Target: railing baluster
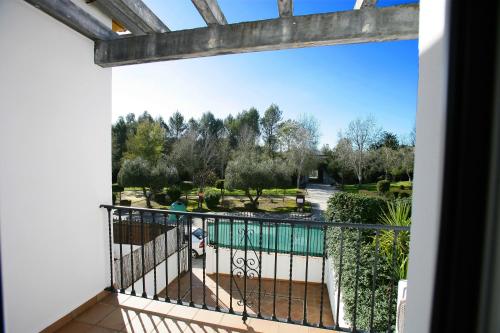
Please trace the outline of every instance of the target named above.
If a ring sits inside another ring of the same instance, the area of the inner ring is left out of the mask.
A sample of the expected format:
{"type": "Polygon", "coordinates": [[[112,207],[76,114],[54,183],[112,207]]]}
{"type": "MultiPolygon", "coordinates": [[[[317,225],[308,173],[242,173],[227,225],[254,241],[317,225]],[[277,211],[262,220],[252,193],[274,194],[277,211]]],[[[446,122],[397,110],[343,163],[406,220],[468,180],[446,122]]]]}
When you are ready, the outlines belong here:
{"type": "Polygon", "coordinates": [[[230,220],[230,271],[230,302],[229,313],[234,313],[233,306],[233,226],[234,222],[232,218],[230,220]]]}
{"type": "Polygon", "coordinates": [[[192,217],[187,215],[188,219],[188,244],[189,254],[188,258],[189,268],[189,272],[190,292],[190,300],[189,304],[190,306],[194,306],[193,299],[193,278],[192,269],[193,271],[192,260],[193,255],[192,252],[193,251],[192,244],[192,231],[193,227],[192,226],[192,217]]]}
{"type": "Polygon", "coordinates": [[[395,230],[394,233],[393,241],[392,262],[392,266],[393,270],[392,275],[390,286],[390,290],[388,304],[389,311],[388,316],[388,325],[387,330],[388,332],[392,332],[392,320],[393,302],[392,302],[394,290],[394,283],[396,268],[397,245],[397,241],[399,233],[399,231],[395,230]]]}
{"type": "Polygon", "coordinates": [[[144,225],[143,212],[140,212],[140,219],[141,227],[140,225],[141,241],[141,254],[142,274],[142,287],[143,291],[142,293],[142,297],[147,297],[145,279],[145,263],[144,242],[144,225]]]}
{"type": "Polygon", "coordinates": [[[153,264],[154,284],[154,293],[153,298],[154,300],[158,300],[157,289],[157,274],[156,245],[156,230],[155,213],[152,213],[152,222],[150,226],[149,227],[149,235],[153,245],[153,264]]]}
{"type": "Polygon", "coordinates": [[[112,231],[111,212],[111,208],[107,209],[108,222],[108,226],[109,244],[109,249],[110,269],[110,285],[107,289],[110,291],[115,291],[114,284],[114,277],[113,273],[114,269],[113,254],[113,240],[112,231]]]}
{"type": "Polygon", "coordinates": [[[324,327],[323,322],[323,318],[324,298],[324,290],[325,268],[325,264],[327,252],[326,246],[327,248],[326,241],[327,227],[322,227],[323,235],[323,246],[322,263],[321,284],[320,308],[319,327],[324,327]]]}
{"type": "Polygon", "coordinates": [[[216,254],[216,308],[215,306],[216,311],[220,311],[219,302],[219,219],[215,217],[215,221],[214,224],[215,228],[216,248],[215,247],[216,254]]]}
{"type": "Polygon", "coordinates": [[[202,272],[203,292],[203,303],[202,305],[203,309],[207,309],[206,300],[206,248],[208,245],[208,236],[205,243],[205,241],[206,233],[207,235],[205,224],[206,226],[206,221],[204,217],[203,216],[202,220],[203,241],[204,241],[203,253],[202,268],[202,272]]]}
{"type": "Polygon", "coordinates": [[[358,292],[359,278],[360,258],[361,236],[361,229],[357,229],[357,240],[356,261],[355,282],[354,304],[353,322],[352,324],[353,332],[357,332],[356,325],[358,302],[358,292]]]}
{"type": "Polygon", "coordinates": [[[176,230],[177,260],[177,304],[182,304],[182,301],[180,293],[180,272],[181,274],[180,267],[180,234],[181,232],[179,219],[179,215],[175,214],[176,220],[176,230]]]}
{"type": "Polygon", "coordinates": [[[273,292],[273,310],[272,319],[275,320],[277,319],[276,314],[276,292],[277,272],[277,268],[278,248],[278,237],[279,225],[275,223],[275,245],[274,250],[275,250],[274,271],[273,292]]]}
{"type": "Polygon", "coordinates": [[[129,239],[130,247],[131,275],[131,282],[132,284],[131,295],[135,296],[136,295],[135,288],[134,283],[135,285],[134,263],[133,257],[134,251],[133,252],[132,226],[132,220],[133,222],[132,214],[132,210],[130,210],[129,213],[129,239]]]}
{"type": "Polygon", "coordinates": [[[343,248],[344,239],[344,235],[345,229],[341,227],[340,242],[339,246],[340,248],[339,263],[338,282],[337,291],[336,310],[335,329],[339,329],[340,328],[339,323],[339,318],[340,300],[341,286],[342,280],[343,258],[343,254],[344,246],[343,248]]]}
{"type": "Polygon", "coordinates": [[[307,318],[307,302],[308,282],[309,258],[309,254],[310,240],[309,241],[310,233],[310,226],[308,223],[306,226],[306,257],[305,278],[304,299],[303,315],[303,319],[302,324],[304,325],[308,325],[307,318]]]}
{"type": "Polygon", "coordinates": [[[166,286],[165,291],[166,295],[165,296],[165,300],[166,302],[170,302],[169,294],[168,290],[169,282],[168,258],[169,257],[168,250],[168,236],[167,238],[168,230],[168,224],[167,226],[168,220],[168,215],[165,214],[163,215],[164,219],[164,243],[165,263],[165,270],[166,286]]]}
{"type": "Polygon", "coordinates": [[[288,306],[288,316],[287,321],[290,322],[292,321],[291,316],[291,310],[292,290],[292,284],[293,264],[293,251],[294,231],[294,222],[289,225],[291,226],[290,239],[290,249],[289,270],[289,275],[288,306]]]}
{"type": "Polygon", "coordinates": [[[248,221],[246,218],[244,221],[244,281],[243,302],[244,310],[243,308],[242,318],[244,322],[246,321],[248,317],[247,310],[247,280],[248,274],[247,270],[248,266],[248,258],[247,254],[248,248],[248,221]]]}
{"type": "Polygon", "coordinates": [[[118,209],[119,217],[119,234],[120,232],[119,238],[120,242],[119,243],[120,263],[120,292],[123,293],[125,292],[124,284],[123,279],[123,251],[122,246],[125,236],[124,230],[122,222],[122,213],[121,209],[118,209]]]}
{"type": "Polygon", "coordinates": [[[258,318],[262,318],[261,309],[261,295],[262,265],[262,248],[263,244],[262,239],[263,225],[262,221],[259,221],[259,266],[258,279],[259,277],[258,286],[258,290],[259,294],[258,301],[258,311],[257,316],[258,318]]]}
{"type": "Polygon", "coordinates": [[[375,235],[376,242],[376,246],[374,252],[374,260],[372,268],[372,286],[371,303],[370,324],[370,332],[373,332],[374,313],[375,303],[375,293],[377,277],[377,272],[378,260],[380,241],[379,235],[379,231],[377,229],[375,235]]]}

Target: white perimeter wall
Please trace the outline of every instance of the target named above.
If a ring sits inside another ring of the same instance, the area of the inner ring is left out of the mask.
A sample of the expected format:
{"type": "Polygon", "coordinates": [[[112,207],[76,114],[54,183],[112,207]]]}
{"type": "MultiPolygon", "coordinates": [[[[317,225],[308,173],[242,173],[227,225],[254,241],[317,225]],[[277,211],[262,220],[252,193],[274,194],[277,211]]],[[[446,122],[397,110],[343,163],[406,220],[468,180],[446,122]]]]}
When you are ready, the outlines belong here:
{"type": "Polygon", "coordinates": [[[429,328],[433,290],[441,206],[441,198],[442,192],[446,107],[448,47],[448,29],[449,23],[448,6],[449,0],[420,0],[419,46],[419,79],[418,106],[416,126],[417,132],[415,164],[415,181],[414,185],[410,253],[409,265],[406,332],[413,333],[429,332],[429,328]]]}
{"type": "Polygon", "coordinates": [[[54,322],[104,289],[109,283],[109,263],[105,213],[98,204],[111,202],[111,140],[110,136],[111,116],[111,70],[93,65],[93,42],[75,32],[21,0],[0,0],[0,219],[2,275],[7,332],[37,332],[54,322]]]}

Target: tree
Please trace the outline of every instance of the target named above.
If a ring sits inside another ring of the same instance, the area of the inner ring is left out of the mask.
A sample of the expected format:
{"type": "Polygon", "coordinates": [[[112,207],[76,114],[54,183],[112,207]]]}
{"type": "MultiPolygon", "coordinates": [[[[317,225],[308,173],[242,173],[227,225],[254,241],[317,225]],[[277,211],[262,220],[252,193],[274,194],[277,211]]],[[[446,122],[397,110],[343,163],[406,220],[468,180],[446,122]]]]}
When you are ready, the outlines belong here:
{"type": "Polygon", "coordinates": [[[178,111],[176,111],[169,119],[168,121],[170,133],[173,138],[178,139],[179,139],[186,129],[187,129],[188,125],[185,123],[183,115],[178,111]]]}
{"type": "Polygon", "coordinates": [[[398,138],[396,134],[390,132],[384,131],[381,135],[379,139],[373,144],[372,143],[371,149],[375,150],[380,148],[385,147],[389,148],[393,150],[398,150],[400,146],[400,144],[398,138]]]}
{"type": "Polygon", "coordinates": [[[260,122],[262,129],[263,138],[266,148],[271,156],[274,156],[274,153],[277,149],[277,141],[278,143],[277,134],[279,124],[282,119],[282,112],[277,105],[273,104],[265,111],[264,116],[260,120],[260,122]]]}
{"type": "Polygon", "coordinates": [[[134,158],[136,159],[125,160],[121,169],[118,175],[118,181],[121,186],[126,187],[141,187],[146,201],[147,207],[152,209],[151,202],[151,197],[155,192],[176,182],[178,178],[177,171],[174,167],[168,165],[165,160],[160,160],[154,165],[149,161],[140,157],[134,158]]]}
{"type": "Polygon", "coordinates": [[[378,134],[380,131],[376,126],[374,119],[369,117],[365,119],[359,118],[349,123],[345,138],[346,137],[351,143],[353,148],[353,169],[358,179],[358,184],[361,185],[363,180],[364,174],[369,157],[368,151],[370,146],[376,142],[378,138],[378,134]]]}
{"type": "Polygon", "coordinates": [[[117,179],[117,175],[119,171],[121,165],[121,161],[123,156],[126,151],[126,144],[128,132],[128,126],[123,117],[119,117],[115,123],[112,127],[112,177],[114,181],[117,179]]]}
{"type": "Polygon", "coordinates": [[[383,146],[377,150],[377,156],[380,162],[380,164],[384,171],[385,179],[387,180],[390,172],[395,166],[397,162],[398,158],[397,150],[393,150],[393,149],[386,146],[383,146]]]}
{"type": "Polygon", "coordinates": [[[138,124],[135,135],[128,138],[127,143],[127,149],[126,158],[130,160],[140,157],[145,160],[154,165],[164,156],[164,147],[165,131],[159,124],[155,122],[143,121],[138,124]]]}
{"type": "Polygon", "coordinates": [[[310,116],[304,116],[298,121],[291,121],[286,124],[287,128],[288,142],[286,142],[287,148],[286,154],[289,164],[294,170],[297,177],[296,184],[297,188],[299,188],[302,175],[306,174],[312,170],[315,165],[316,167],[317,146],[319,139],[319,126],[316,120],[310,116]]]}
{"type": "Polygon", "coordinates": [[[411,184],[412,180],[411,175],[413,174],[414,162],[414,147],[404,147],[399,150],[399,151],[401,158],[401,166],[405,172],[411,184]]]}
{"type": "Polygon", "coordinates": [[[263,158],[256,153],[246,153],[242,154],[238,154],[236,158],[229,162],[226,171],[226,177],[224,183],[225,188],[230,190],[235,189],[243,190],[250,201],[255,210],[258,206],[258,201],[261,196],[265,188],[271,188],[277,185],[279,180],[285,179],[289,174],[283,164],[268,158],[263,158]],[[251,192],[255,190],[255,195],[251,192]]]}
{"type": "Polygon", "coordinates": [[[354,153],[352,147],[352,143],[347,139],[341,137],[333,151],[333,160],[330,166],[334,171],[335,169],[337,173],[341,180],[341,186],[344,187],[344,180],[347,173],[353,167],[354,163],[354,153]]]}

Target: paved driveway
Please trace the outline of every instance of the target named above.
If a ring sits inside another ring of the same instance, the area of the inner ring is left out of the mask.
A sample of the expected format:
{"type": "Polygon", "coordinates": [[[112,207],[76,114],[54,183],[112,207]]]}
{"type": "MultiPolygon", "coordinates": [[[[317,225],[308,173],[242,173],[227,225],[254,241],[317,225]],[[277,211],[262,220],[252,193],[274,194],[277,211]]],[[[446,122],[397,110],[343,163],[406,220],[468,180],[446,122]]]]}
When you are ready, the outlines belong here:
{"type": "Polygon", "coordinates": [[[327,204],[328,200],[332,194],[339,191],[332,186],[324,184],[317,184],[311,183],[307,185],[307,195],[306,200],[311,202],[313,213],[316,218],[320,218],[322,213],[326,212],[327,204]]]}

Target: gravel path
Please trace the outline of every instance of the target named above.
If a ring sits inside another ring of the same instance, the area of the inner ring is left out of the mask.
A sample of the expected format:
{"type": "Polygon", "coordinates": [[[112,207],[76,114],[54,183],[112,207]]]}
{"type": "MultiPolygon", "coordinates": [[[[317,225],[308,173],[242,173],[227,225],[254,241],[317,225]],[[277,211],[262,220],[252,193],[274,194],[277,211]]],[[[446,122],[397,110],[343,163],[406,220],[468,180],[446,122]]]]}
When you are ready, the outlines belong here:
{"type": "Polygon", "coordinates": [[[332,186],[324,184],[315,184],[311,183],[307,185],[307,191],[306,200],[310,201],[312,206],[313,214],[316,218],[320,218],[322,214],[326,211],[327,205],[328,200],[332,194],[339,191],[332,186]]]}

